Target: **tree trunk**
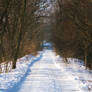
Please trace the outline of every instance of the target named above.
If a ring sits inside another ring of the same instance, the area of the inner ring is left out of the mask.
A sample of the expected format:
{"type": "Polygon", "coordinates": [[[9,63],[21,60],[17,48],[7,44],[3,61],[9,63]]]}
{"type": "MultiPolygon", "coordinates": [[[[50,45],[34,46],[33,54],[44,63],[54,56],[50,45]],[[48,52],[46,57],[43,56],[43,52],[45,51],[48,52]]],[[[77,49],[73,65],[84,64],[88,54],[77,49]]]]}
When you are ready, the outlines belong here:
{"type": "Polygon", "coordinates": [[[24,20],[26,8],[26,0],[24,0],[23,3],[23,8],[22,12],[21,10],[22,14],[19,18],[19,34],[17,42],[17,45],[15,53],[14,58],[12,69],[15,69],[16,68],[16,64],[17,60],[19,54],[20,46],[22,39],[23,32],[24,20]]]}
{"type": "Polygon", "coordinates": [[[87,68],[87,46],[85,46],[84,56],[85,68],[86,70],[87,68]]]}
{"type": "Polygon", "coordinates": [[[15,69],[16,67],[16,61],[18,60],[14,60],[12,64],[12,69],[15,69]]]}
{"type": "MultiPolygon", "coordinates": [[[[19,38],[18,38],[18,44],[17,44],[17,47],[15,52],[14,61],[13,61],[13,66],[12,69],[15,69],[16,68],[16,62],[17,62],[17,59],[19,54],[20,44],[21,44],[21,40],[23,39],[21,38],[22,37],[22,32],[20,31],[19,38]]],[[[20,29],[21,30],[21,29],[20,29]]]]}

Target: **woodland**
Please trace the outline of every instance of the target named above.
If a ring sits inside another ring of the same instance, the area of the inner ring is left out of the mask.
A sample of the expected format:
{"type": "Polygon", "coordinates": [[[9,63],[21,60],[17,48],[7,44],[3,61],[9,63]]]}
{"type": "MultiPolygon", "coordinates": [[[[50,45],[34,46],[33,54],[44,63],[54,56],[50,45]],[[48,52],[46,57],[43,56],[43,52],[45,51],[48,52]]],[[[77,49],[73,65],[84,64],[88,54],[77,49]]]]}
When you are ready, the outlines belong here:
{"type": "Polygon", "coordinates": [[[86,68],[88,68],[92,69],[92,1],[90,0],[50,0],[50,3],[52,3],[52,7],[51,11],[49,11],[47,10],[48,4],[47,5],[43,5],[45,4],[47,0],[0,0],[0,63],[5,62],[7,66],[8,62],[12,61],[12,68],[15,69],[16,67],[16,63],[17,59],[24,56],[25,55],[29,54],[36,55],[37,53],[37,51],[42,50],[41,44],[45,39],[53,44],[53,47],[57,53],[64,57],[66,62],[67,62],[67,58],[76,58],[81,59],[84,61],[86,68]]]}

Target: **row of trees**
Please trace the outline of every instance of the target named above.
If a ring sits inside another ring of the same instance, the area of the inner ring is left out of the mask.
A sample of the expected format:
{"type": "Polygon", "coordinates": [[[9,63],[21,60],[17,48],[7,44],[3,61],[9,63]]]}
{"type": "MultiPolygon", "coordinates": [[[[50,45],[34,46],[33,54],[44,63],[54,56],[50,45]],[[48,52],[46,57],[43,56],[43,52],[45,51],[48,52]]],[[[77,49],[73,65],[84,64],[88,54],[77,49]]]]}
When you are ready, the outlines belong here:
{"type": "Polygon", "coordinates": [[[38,29],[39,24],[38,21],[39,17],[36,13],[39,8],[40,8],[40,3],[43,1],[39,0],[0,0],[0,63],[3,62],[9,63],[7,62],[9,61],[13,61],[12,67],[13,69],[16,68],[16,64],[17,58],[18,58],[25,55],[26,54],[32,53],[33,51],[33,53],[37,52],[38,48],[40,44],[39,35],[40,31],[39,33],[39,27],[38,29]]]}
{"type": "Polygon", "coordinates": [[[54,18],[55,19],[54,26],[55,24],[55,29],[53,33],[53,37],[54,39],[53,41],[57,51],[63,56],[66,58],[69,57],[73,57],[83,59],[85,62],[86,68],[88,67],[92,68],[92,10],[91,12],[92,8],[92,1],[90,0],[84,0],[86,1],[82,0],[57,0],[55,11],[54,18]]]}

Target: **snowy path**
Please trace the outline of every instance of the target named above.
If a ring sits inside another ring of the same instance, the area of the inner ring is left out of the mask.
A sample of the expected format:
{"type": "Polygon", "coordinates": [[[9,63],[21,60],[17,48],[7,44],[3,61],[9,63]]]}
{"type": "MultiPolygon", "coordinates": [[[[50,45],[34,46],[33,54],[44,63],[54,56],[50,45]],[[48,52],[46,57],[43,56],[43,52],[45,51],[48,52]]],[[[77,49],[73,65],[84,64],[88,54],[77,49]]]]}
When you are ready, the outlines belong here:
{"type": "Polygon", "coordinates": [[[18,92],[85,92],[81,90],[79,86],[79,82],[78,81],[73,79],[71,75],[68,74],[70,73],[65,72],[61,67],[61,70],[58,66],[57,68],[56,61],[57,63],[55,53],[49,50],[48,50],[44,52],[43,55],[43,56],[40,61],[36,62],[33,66],[30,67],[30,71],[24,82],[22,84],[18,92]]]}

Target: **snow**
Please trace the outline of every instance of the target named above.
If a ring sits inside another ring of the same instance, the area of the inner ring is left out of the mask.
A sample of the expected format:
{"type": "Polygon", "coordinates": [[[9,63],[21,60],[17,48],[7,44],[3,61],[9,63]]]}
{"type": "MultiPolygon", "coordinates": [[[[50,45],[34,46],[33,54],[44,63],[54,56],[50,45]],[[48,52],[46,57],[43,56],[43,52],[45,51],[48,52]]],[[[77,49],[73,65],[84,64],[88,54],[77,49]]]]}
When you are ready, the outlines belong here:
{"type": "Polygon", "coordinates": [[[71,77],[77,81],[79,81],[80,88],[81,87],[84,91],[85,92],[92,92],[92,70],[88,70],[88,68],[86,71],[83,61],[75,58],[68,58],[68,63],[66,64],[63,59],[62,57],[58,56],[57,57],[58,61],[63,61],[61,62],[57,62],[57,66],[60,68],[61,68],[70,75],[73,76],[71,77]]]}
{"type": "MultiPolygon", "coordinates": [[[[17,86],[15,85],[19,85],[27,75],[28,71],[28,68],[35,62],[37,61],[35,60],[39,60],[41,53],[39,52],[38,51],[39,55],[38,53],[37,57],[31,56],[32,55],[27,55],[24,57],[18,60],[17,64],[17,68],[13,70],[8,73],[1,73],[0,76],[0,92],[10,92],[10,91],[11,89],[15,90],[13,88],[17,86]]],[[[11,91],[11,92],[15,92],[13,91],[11,91]]],[[[3,69],[4,71],[4,68],[3,69]]]]}
{"type": "Polygon", "coordinates": [[[0,92],[92,92],[92,71],[90,70],[85,70],[85,66],[84,68],[82,61],[78,60],[79,59],[74,59],[68,58],[69,63],[65,64],[63,58],[58,55],[52,50],[48,50],[44,49],[41,53],[40,51],[37,57],[34,57],[29,55],[29,59],[27,60],[26,61],[25,57],[18,61],[17,64],[17,68],[8,73],[4,73],[0,74],[0,92]]]}

